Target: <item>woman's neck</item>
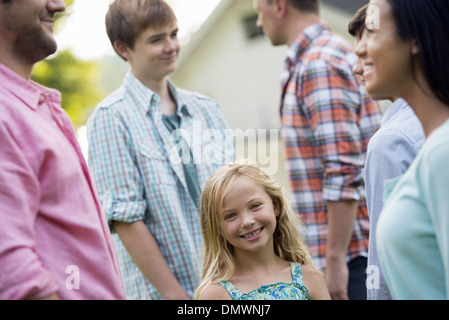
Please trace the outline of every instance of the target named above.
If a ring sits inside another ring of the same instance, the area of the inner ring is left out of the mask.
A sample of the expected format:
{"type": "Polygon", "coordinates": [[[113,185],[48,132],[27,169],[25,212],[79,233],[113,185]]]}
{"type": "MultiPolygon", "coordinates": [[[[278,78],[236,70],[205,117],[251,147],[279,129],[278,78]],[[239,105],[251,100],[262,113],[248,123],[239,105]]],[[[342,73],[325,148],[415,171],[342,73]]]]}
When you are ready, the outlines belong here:
{"type": "Polygon", "coordinates": [[[413,90],[403,97],[408,103],[412,108],[422,125],[426,138],[428,138],[432,132],[440,126],[449,119],[449,106],[444,104],[442,101],[435,97],[433,93],[430,89],[426,88],[416,88],[416,90],[413,90]]]}

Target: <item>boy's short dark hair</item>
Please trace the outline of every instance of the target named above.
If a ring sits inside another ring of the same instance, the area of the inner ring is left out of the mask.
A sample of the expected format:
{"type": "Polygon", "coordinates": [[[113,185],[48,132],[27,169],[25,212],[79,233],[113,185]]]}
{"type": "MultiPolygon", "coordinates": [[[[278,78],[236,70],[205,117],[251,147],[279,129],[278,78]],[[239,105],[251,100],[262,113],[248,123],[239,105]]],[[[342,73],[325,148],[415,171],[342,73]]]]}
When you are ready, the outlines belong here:
{"type": "Polygon", "coordinates": [[[365,21],[367,13],[366,13],[368,6],[368,4],[366,4],[357,11],[351,20],[348,25],[348,32],[354,37],[360,39],[363,33],[363,32],[366,28],[365,21]]]}
{"type": "Polygon", "coordinates": [[[127,45],[129,48],[133,49],[137,36],[146,29],[152,27],[158,28],[176,22],[176,17],[171,7],[163,0],[116,0],[110,4],[106,17],[106,28],[108,36],[113,47],[116,41],[120,41],[127,45]]]}

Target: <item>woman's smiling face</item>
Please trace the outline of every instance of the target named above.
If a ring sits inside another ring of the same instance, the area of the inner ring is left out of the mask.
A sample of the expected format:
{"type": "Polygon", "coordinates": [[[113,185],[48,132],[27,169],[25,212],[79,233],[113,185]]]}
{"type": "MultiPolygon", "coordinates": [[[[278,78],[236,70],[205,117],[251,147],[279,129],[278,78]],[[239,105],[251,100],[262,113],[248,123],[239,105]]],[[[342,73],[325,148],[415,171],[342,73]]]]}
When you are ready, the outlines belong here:
{"type": "MultiPolygon", "coordinates": [[[[374,9],[374,13],[379,15],[379,24],[367,29],[364,41],[364,49],[356,51],[357,55],[364,61],[363,66],[363,77],[368,94],[375,99],[381,99],[385,97],[398,97],[403,95],[415,81],[414,80],[412,69],[412,51],[413,47],[411,42],[399,38],[396,31],[396,24],[394,20],[390,5],[387,0],[371,0],[370,4],[374,9]]],[[[373,18],[368,14],[366,19],[373,18]]]]}

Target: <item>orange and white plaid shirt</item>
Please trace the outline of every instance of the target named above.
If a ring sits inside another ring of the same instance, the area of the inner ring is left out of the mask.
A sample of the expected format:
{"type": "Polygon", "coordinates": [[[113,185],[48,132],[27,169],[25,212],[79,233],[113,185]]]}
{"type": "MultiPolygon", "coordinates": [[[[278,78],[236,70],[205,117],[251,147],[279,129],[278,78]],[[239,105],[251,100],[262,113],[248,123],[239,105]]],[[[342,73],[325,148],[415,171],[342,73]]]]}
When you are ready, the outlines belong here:
{"type": "Polygon", "coordinates": [[[324,269],[325,265],[326,242],[328,231],[327,201],[359,200],[359,207],[354,232],[348,249],[347,260],[360,256],[367,256],[369,231],[369,223],[365,200],[364,183],[362,175],[368,141],[380,126],[382,115],[379,105],[367,97],[363,86],[358,82],[352,70],[356,57],[350,46],[343,39],[332,33],[325,24],[319,23],[307,28],[292,45],[287,53],[286,66],[282,79],[282,90],[281,112],[282,134],[285,143],[287,163],[293,195],[293,209],[306,226],[305,240],[317,265],[324,269]]]}

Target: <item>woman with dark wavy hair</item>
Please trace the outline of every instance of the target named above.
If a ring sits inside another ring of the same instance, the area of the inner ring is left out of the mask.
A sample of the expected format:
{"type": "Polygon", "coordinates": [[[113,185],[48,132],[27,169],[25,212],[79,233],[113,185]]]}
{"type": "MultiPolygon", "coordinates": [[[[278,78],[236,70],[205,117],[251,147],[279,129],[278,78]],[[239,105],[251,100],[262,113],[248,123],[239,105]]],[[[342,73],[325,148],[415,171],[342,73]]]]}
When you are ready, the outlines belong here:
{"type": "Polygon", "coordinates": [[[447,184],[449,180],[449,64],[446,57],[449,50],[449,0],[371,0],[366,23],[369,28],[367,36],[367,47],[364,53],[364,76],[366,89],[370,95],[397,96],[403,97],[413,109],[422,124],[426,137],[426,141],[422,149],[404,176],[386,182],[385,205],[379,220],[377,230],[377,244],[382,267],[393,298],[398,299],[449,299],[449,200],[447,184]]]}

